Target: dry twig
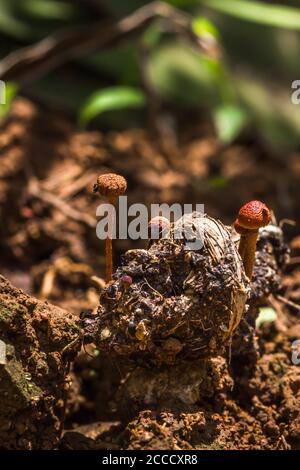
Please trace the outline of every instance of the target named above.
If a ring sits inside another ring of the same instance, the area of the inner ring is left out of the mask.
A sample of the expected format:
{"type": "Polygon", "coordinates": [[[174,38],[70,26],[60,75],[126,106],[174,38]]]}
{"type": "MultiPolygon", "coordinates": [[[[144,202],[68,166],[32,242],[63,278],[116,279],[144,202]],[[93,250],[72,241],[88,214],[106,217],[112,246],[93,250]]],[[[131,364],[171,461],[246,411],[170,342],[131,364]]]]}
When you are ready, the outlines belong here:
{"type": "Polygon", "coordinates": [[[62,212],[65,216],[78,222],[83,223],[87,225],[92,228],[95,228],[96,224],[96,220],[90,215],[77,210],[72,207],[67,203],[58,197],[51,193],[44,190],[35,182],[31,182],[28,189],[29,193],[33,196],[54,207],[62,212]]]}
{"type": "Polygon", "coordinates": [[[299,311],[300,311],[300,305],[297,305],[297,304],[282,296],[277,294],[275,297],[277,299],[281,302],[299,311]]]}
{"type": "Polygon", "coordinates": [[[95,51],[106,48],[138,34],[147,28],[154,19],[160,18],[166,21],[171,30],[185,38],[201,51],[216,58],[220,55],[220,46],[210,37],[200,37],[194,34],[191,28],[191,17],[179,10],[163,2],[153,2],[139,9],[117,22],[108,24],[102,22],[71,30],[58,32],[46,38],[34,45],[20,49],[11,53],[0,62],[0,79],[5,80],[23,81],[37,78],[71,59],[78,58],[95,51]]]}

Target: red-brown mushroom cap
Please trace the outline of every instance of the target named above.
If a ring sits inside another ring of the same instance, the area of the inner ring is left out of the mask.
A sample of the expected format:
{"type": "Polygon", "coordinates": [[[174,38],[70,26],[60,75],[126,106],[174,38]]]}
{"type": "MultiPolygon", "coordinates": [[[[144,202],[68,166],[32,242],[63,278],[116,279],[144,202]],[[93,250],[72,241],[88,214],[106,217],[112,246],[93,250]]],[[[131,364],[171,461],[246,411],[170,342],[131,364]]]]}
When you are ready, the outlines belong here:
{"type": "Polygon", "coordinates": [[[93,191],[99,193],[103,196],[110,197],[117,197],[121,195],[125,192],[127,188],[127,184],[126,180],[123,176],[111,173],[101,175],[97,178],[97,182],[94,186],[93,191]]]}
{"type": "Polygon", "coordinates": [[[237,231],[243,229],[252,230],[256,230],[269,224],[271,220],[271,213],[267,206],[263,202],[256,200],[249,202],[242,207],[239,212],[238,217],[235,223],[235,227],[237,231]]]}
{"type": "Polygon", "coordinates": [[[121,283],[126,287],[129,287],[132,283],[133,281],[131,276],[124,274],[126,275],[122,275],[120,279],[121,283]]]}

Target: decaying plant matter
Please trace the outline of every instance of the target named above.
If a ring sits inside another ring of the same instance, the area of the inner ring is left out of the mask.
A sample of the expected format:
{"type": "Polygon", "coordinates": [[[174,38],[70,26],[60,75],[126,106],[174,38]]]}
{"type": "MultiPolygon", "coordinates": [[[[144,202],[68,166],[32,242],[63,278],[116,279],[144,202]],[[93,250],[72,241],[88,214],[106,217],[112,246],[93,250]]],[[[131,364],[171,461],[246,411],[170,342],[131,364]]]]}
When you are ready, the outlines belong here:
{"type": "MultiPolygon", "coordinates": [[[[121,411],[128,417],[148,407],[154,410],[167,409],[177,413],[181,409],[193,409],[199,401],[226,391],[230,380],[224,356],[227,346],[234,356],[242,352],[251,358],[255,347],[254,323],[258,313],[259,302],[278,289],[281,271],[287,259],[287,248],[283,241],[282,230],[274,225],[259,229],[255,226],[255,240],[251,237],[250,247],[246,244],[243,260],[237,250],[241,245],[230,230],[219,221],[195,212],[192,217],[186,216],[172,225],[167,238],[151,239],[148,250],[131,250],[124,254],[122,266],[118,268],[111,282],[102,293],[98,310],[98,329],[95,340],[99,349],[115,356],[129,359],[137,366],[120,388],[116,398],[121,411]],[[189,249],[189,239],[177,239],[178,226],[195,226],[201,222],[203,247],[195,250],[189,249]],[[253,283],[249,283],[249,264],[255,265],[253,283]],[[258,250],[255,254],[257,236],[258,240],[258,250]]],[[[261,227],[269,222],[269,216],[258,222],[261,227]]]]}
{"type": "Polygon", "coordinates": [[[204,358],[222,354],[226,345],[230,344],[232,336],[244,315],[249,288],[249,283],[245,275],[242,262],[230,232],[221,222],[194,212],[193,219],[185,216],[172,226],[169,238],[153,240],[149,250],[131,250],[124,254],[123,263],[114,276],[114,281],[103,291],[98,311],[99,319],[99,330],[97,342],[100,349],[119,355],[124,355],[141,363],[149,365],[173,364],[185,360],[204,358]],[[176,239],[175,234],[181,222],[185,225],[203,223],[203,248],[193,251],[188,249],[188,241],[184,239],[176,239]],[[122,279],[125,274],[131,276],[133,281],[129,289],[125,290],[122,279]]]}
{"type": "MultiPolygon", "coordinates": [[[[114,280],[102,293],[98,310],[98,331],[96,342],[100,349],[113,354],[130,358],[139,365],[156,366],[179,363],[186,360],[213,357],[224,353],[226,346],[230,346],[235,332],[240,325],[239,334],[234,335],[236,340],[244,345],[244,338],[248,338],[240,328],[245,327],[253,338],[253,328],[259,311],[258,306],[271,294],[277,293],[280,283],[281,275],[288,258],[288,249],[284,242],[282,230],[277,225],[269,225],[259,230],[257,225],[266,225],[270,220],[270,212],[262,202],[254,201],[251,207],[258,208],[257,222],[251,220],[252,227],[250,236],[242,234],[240,241],[236,240],[232,232],[219,221],[193,212],[193,220],[186,216],[171,226],[168,237],[152,240],[148,250],[131,250],[124,254],[122,266],[115,273],[114,280]],[[188,249],[189,241],[177,238],[178,226],[199,223],[203,223],[203,247],[195,251],[188,249]],[[242,260],[237,251],[245,244],[242,260]],[[249,282],[250,269],[254,267],[253,281],[249,282]],[[123,281],[130,276],[130,284],[123,281]],[[259,216],[266,210],[266,217],[259,216]],[[257,237],[259,242],[255,253],[257,237]],[[255,241],[252,233],[255,232],[255,241]]],[[[241,223],[246,224],[240,215],[241,223]]]]}

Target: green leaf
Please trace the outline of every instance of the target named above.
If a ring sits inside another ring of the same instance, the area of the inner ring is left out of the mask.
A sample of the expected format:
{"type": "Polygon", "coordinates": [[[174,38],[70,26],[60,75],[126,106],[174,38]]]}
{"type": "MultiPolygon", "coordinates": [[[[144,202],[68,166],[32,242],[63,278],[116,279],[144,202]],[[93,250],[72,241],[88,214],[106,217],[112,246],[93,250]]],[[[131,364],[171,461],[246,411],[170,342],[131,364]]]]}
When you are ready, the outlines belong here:
{"type": "Polygon", "coordinates": [[[119,110],[129,108],[140,108],[145,106],[146,100],[144,93],[141,90],[130,87],[116,87],[106,88],[96,92],[86,102],[81,110],[79,118],[80,124],[85,127],[89,121],[95,117],[106,111],[119,110]]]}
{"type": "Polygon", "coordinates": [[[218,30],[214,24],[206,18],[204,17],[197,17],[192,20],[192,30],[198,37],[208,36],[212,37],[217,40],[220,38],[220,34],[218,30]]]}
{"type": "Polygon", "coordinates": [[[281,5],[273,5],[263,4],[256,1],[242,0],[201,0],[201,3],[219,12],[247,21],[277,27],[289,29],[300,30],[300,9],[281,5]]]}
{"type": "Polygon", "coordinates": [[[271,323],[275,321],[277,317],[277,313],[276,312],[273,308],[269,307],[261,307],[259,311],[259,315],[257,319],[256,320],[256,327],[257,329],[261,327],[260,326],[266,323],[271,323]]]}
{"type": "Polygon", "coordinates": [[[215,109],[213,116],[217,132],[220,139],[226,144],[232,142],[239,134],[242,129],[246,123],[247,119],[247,113],[240,107],[236,105],[228,104],[224,104],[215,109]]]}
{"type": "Polygon", "coordinates": [[[0,81],[1,90],[0,91],[0,118],[2,119],[6,116],[10,109],[11,104],[18,91],[18,86],[12,82],[4,83],[0,81]],[[3,104],[2,99],[2,97],[4,102],[3,104]]]}

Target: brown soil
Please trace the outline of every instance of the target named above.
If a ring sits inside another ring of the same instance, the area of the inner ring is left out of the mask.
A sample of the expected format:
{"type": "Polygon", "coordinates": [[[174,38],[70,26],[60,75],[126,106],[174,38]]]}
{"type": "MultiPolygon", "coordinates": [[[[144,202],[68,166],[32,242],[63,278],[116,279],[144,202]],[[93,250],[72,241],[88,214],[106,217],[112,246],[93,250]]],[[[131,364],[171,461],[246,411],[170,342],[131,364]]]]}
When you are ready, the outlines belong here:
{"type": "MultiPolygon", "coordinates": [[[[274,211],[278,220],[287,218],[299,221],[300,205],[299,189],[300,175],[299,155],[294,153],[280,158],[270,153],[259,139],[248,138],[227,148],[222,147],[216,138],[209,122],[199,119],[191,119],[179,126],[179,134],[169,133],[160,138],[153,138],[145,130],[130,130],[122,132],[77,132],[68,120],[40,108],[25,99],[18,98],[14,103],[10,115],[0,128],[0,251],[0,272],[16,286],[43,300],[47,299],[78,316],[83,311],[95,311],[103,285],[104,264],[103,247],[95,235],[95,211],[100,199],[91,192],[97,176],[110,170],[122,174],[128,181],[128,202],[205,203],[206,213],[231,224],[239,208],[246,200],[263,199],[274,211]]],[[[91,345],[79,354],[71,373],[72,385],[67,397],[66,430],[60,446],[66,448],[134,448],[291,449],[300,449],[300,365],[292,365],[292,341],[300,338],[299,307],[283,301],[282,296],[295,304],[300,303],[300,248],[299,227],[286,226],[285,230],[292,250],[290,262],[282,279],[273,279],[277,294],[262,300],[262,304],[270,306],[278,313],[275,323],[262,325],[256,341],[257,353],[254,359],[247,355],[210,359],[206,365],[205,383],[195,389],[193,403],[173,402],[164,397],[159,403],[137,404],[134,416],[126,411],[131,407],[130,388],[122,391],[135,372],[130,364],[106,357],[91,345]]],[[[43,324],[36,320],[40,310],[39,302],[31,314],[26,303],[28,298],[2,281],[1,302],[15,296],[26,322],[16,323],[17,333],[21,339],[12,341],[20,353],[19,361],[26,372],[32,374],[32,380],[49,398],[52,424],[43,421],[48,415],[42,407],[38,418],[32,403],[16,411],[16,425],[9,428],[6,419],[0,422],[0,442],[3,447],[4,438],[12,448],[56,447],[60,430],[51,425],[61,422],[59,412],[51,403],[62,400],[59,384],[65,381],[68,359],[50,367],[51,372],[39,379],[36,371],[42,352],[46,354],[46,367],[51,362],[51,347],[60,353],[71,338],[61,322],[53,321],[53,327],[63,339],[53,346],[46,346],[43,340],[37,345],[37,337],[44,335],[43,324]],[[30,363],[31,348],[38,352],[30,363]]],[[[114,243],[115,265],[127,249],[146,248],[145,243],[121,240],[114,243]]],[[[53,318],[62,318],[59,309],[53,309],[53,318]]],[[[197,377],[203,373],[200,366],[195,372],[197,377]]],[[[6,323],[1,328],[1,337],[5,334],[6,323]]]]}
{"type": "Polygon", "coordinates": [[[68,373],[71,360],[75,357],[80,345],[79,336],[80,331],[75,316],[59,308],[37,300],[27,295],[20,290],[13,287],[4,277],[0,276],[0,312],[1,346],[5,348],[0,370],[1,401],[0,406],[0,439],[1,447],[7,449],[51,449],[58,444],[64,419],[66,398],[69,385],[68,373]]]}

